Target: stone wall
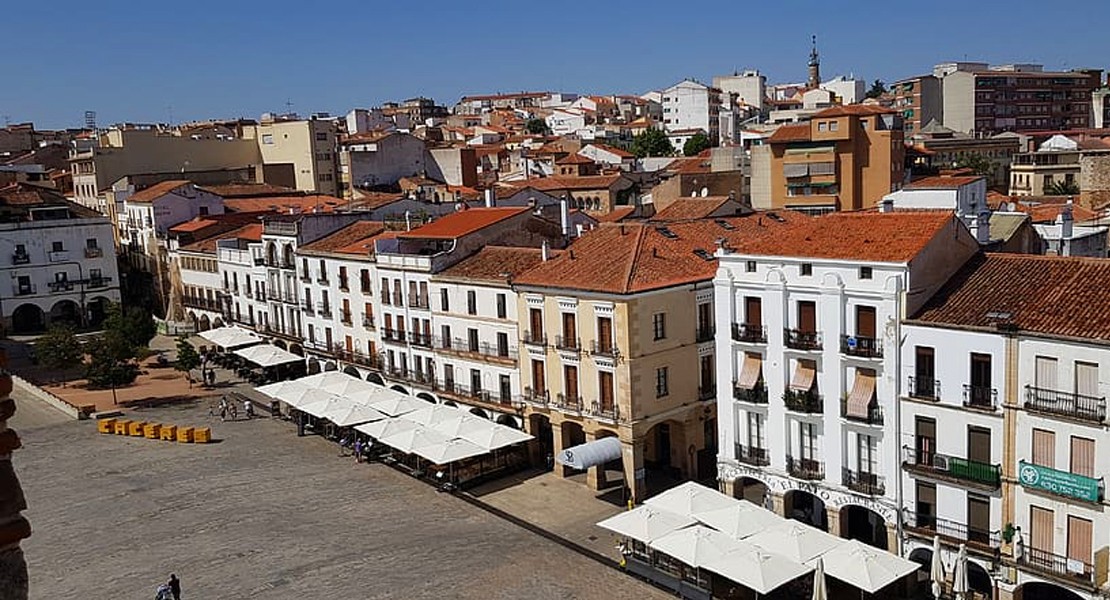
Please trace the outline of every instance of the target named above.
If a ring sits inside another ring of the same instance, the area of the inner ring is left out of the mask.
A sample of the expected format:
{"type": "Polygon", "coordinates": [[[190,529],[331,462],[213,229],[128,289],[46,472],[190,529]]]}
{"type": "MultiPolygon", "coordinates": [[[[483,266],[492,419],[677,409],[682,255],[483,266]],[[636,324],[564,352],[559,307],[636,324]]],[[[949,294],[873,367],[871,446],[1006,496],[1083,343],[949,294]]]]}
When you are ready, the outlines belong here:
{"type": "Polygon", "coordinates": [[[1099,209],[1110,203],[1110,153],[1084,153],[1079,160],[1080,167],[1079,184],[1081,192],[1079,201],[1082,205],[1090,208],[1099,209]]]}
{"type": "MultiPolygon", "coordinates": [[[[26,502],[11,461],[12,453],[22,445],[16,432],[7,427],[7,422],[14,414],[16,409],[14,400],[10,396],[13,385],[11,375],[4,369],[0,369],[0,600],[28,600],[28,575],[26,563],[19,543],[31,534],[30,524],[21,514],[26,508],[26,502]]],[[[6,355],[0,353],[0,367],[6,366],[6,355]]]]}

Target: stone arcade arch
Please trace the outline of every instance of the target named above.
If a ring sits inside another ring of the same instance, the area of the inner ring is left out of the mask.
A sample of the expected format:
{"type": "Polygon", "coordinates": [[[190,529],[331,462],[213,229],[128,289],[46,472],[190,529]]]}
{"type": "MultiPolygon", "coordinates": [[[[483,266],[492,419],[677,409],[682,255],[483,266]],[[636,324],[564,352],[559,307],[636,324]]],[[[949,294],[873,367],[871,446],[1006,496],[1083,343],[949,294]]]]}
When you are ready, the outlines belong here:
{"type": "Polygon", "coordinates": [[[12,331],[15,333],[34,333],[44,331],[46,326],[45,315],[42,309],[35,304],[27,303],[19,306],[12,312],[12,331]]]}
{"type": "Polygon", "coordinates": [[[888,550],[889,541],[886,523],[881,515],[863,506],[853,504],[849,504],[842,507],[839,512],[840,537],[857,540],[883,550],[888,550]]]}
{"type": "Polygon", "coordinates": [[[825,503],[816,495],[805,490],[795,489],[786,492],[783,497],[784,507],[784,516],[813,526],[824,531],[828,532],[828,523],[825,503]]]}

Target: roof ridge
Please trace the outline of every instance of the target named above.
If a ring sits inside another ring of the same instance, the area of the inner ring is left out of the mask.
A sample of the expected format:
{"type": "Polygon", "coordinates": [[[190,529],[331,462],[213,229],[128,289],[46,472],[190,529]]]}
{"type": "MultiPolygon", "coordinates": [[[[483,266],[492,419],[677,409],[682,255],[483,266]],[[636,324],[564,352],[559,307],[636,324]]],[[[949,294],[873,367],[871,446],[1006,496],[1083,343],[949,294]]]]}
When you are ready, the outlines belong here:
{"type": "MultiPolygon", "coordinates": [[[[632,288],[632,283],[635,276],[637,264],[639,259],[641,249],[647,234],[647,227],[644,225],[638,225],[639,232],[638,237],[629,262],[626,279],[623,288],[621,292],[626,294],[631,292],[632,288]]],[[[626,225],[620,224],[622,229],[626,225]]]]}

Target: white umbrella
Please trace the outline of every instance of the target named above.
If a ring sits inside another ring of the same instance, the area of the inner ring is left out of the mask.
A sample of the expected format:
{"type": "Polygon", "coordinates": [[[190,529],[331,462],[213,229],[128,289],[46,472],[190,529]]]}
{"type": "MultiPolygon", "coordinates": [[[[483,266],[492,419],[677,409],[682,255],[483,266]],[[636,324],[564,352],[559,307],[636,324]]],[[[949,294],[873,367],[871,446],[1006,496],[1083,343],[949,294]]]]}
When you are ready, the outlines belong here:
{"type": "Polygon", "coordinates": [[[493,424],[494,428],[483,431],[474,431],[461,433],[460,437],[476,444],[488,450],[493,450],[524,442],[533,439],[533,436],[513,428],[497,424],[493,424]]]}
{"type": "Polygon", "coordinates": [[[842,546],[846,541],[835,536],[793,520],[786,520],[778,525],[749,537],[746,541],[763,549],[800,563],[809,563],[821,556],[842,546]]]}
{"type": "Polygon", "coordinates": [[[443,443],[415,448],[412,452],[437,465],[446,465],[466,458],[488,453],[485,449],[463,439],[453,439],[443,443]]]}
{"type": "Polygon", "coordinates": [[[954,567],[953,584],[952,592],[957,600],[964,600],[969,590],[968,571],[968,559],[966,546],[961,543],[954,567]]]}
{"type": "Polygon", "coordinates": [[[290,353],[275,346],[267,344],[261,344],[234,351],[236,355],[240,356],[248,361],[263,367],[267,367],[296,362],[304,360],[303,357],[290,353]]]}
{"type": "Polygon", "coordinates": [[[814,586],[811,600],[828,600],[827,582],[824,573],[824,564],[823,559],[818,558],[814,575],[814,586]]]}
{"type": "Polygon", "coordinates": [[[734,504],[714,510],[700,512],[697,516],[698,520],[736,539],[743,539],[769,529],[775,529],[782,525],[785,520],[771,512],[749,502],[737,502],[734,504]]]}
{"type": "MultiPolygon", "coordinates": [[[[329,413],[337,412],[351,406],[349,402],[337,397],[329,395],[328,397],[306,403],[297,409],[318,418],[326,418],[329,413]]],[[[328,394],[325,392],[319,392],[322,394],[328,394]]]]}
{"type": "MultiPolygon", "coordinates": [[[[456,415],[452,418],[437,422],[430,425],[431,428],[453,438],[465,437],[464,434],[468,433],[485,431],[493,428],[495,424],[488,420],[458,410],[456,415]]],[[[417,420],[410,417],[405,417],[411,420],[417,420]]]]}
{"type": "Polygon", "coordinates": [[[678,530],[649,542],[649,547],[663,553],[692,566],[701,567],[714,562],[722,556],[731,552],[751,548],[719,531],[699,525],[689,527],[678,530]]]}
{"type": "Polygon", "coordinates": [[[407,413],[402,417],[426,426],[430,426],[450,420],[455,419],[465,413],[456,408],[450,406],[438,404],[429,406],[426,402],[424,408],[407,413]]]}
{"type": "Polygon", "coordinates": [[[330,410],[323,416],[340,427],[345,427],[367,422],[374,421],[383,420],[387,418],[384,414],[368,406],[359,404],[351,403],[344,407],[334,410],[330,410]]]}
{"type": "Polygon", "coordinates": [[[283,396],[280,398],[291,406],[303,412],[309,412],[314,415],[316,414],[305,409],[311,407],[316,411],[321,406],[340,397],[322,390],[313,388],[306,389],[298,387],[290,387],[282,391],[283,396]]]}
{"type": "Polygon", "coordinates": [[[366,434],[375,439],[379,439],[397,434],[420,427],[420,425],[414,422],[398,418],[389,418],[362,424],[355,427],[356,430],[366,434]]]}
{"type": "Polygon", "coordinates": [[[644,504],[657,508],[696,518],[702,513],[737,505],[740,501],[734,499],[717,491],[693,482],[687,482],[681,485],[646,500],[644,504]]]}
{"type": "Polygon", "coordinates": [[[945,573],[940,548],[941,548],[939,536],[934,536],[930,570],[931,588],[935,600],[940,600],[943,590],[945,578],[945,573]]]}
{"type": "Polygon", "coordinates": [[[380,398],[372,398],[370,401],[370,406],[383,413],[392,416],[398,416],[419,410],[424,407],[428,406],[426,402],[421,401],[395,391],[389,390],[389,394],[380,398]]]}
{"type": "Polygon", "coordinates": [[[854,586],[867,593],[872,593],[914,572],[919,568],[918,564],[866,545],[856,540],[849,540],[834,552],[826,553],[823,558],[827,575],[854,586]]]}
{"type": "Polygon", "coordinates": [[[597,524],[598,526],[639,542],[648,543],[654,540],[696,523],[693,518],[653,508],[649,506],[641,506],[629,511],[624,511],[597,524]]]}
{"type": "Polygon", "coordinates": [[[724,554],[717,556],[704,565],[705,569],[714,572],[753,590],[758,594],[768,594],[785,584],[812,571],[812,567],[800,564],[778,555],[766,552],[747,542],[733,541],[735,548],[724,554]]]}
{"type": "Polygon", "coordinates": [[[353,398],[360,395],[368,396],[380,387],[373,384],[347,375],[342,375],[342,378],[335,378],[331,381],[324,382],[320,387],[321,389],[344,396],[353,398]]]}
{"type": "Polygon", "coordinates": [[[412,429],[381,438],[379,442],[405,453],[413,453],[418,448],[437,445],[446,443],[451,438],[427,428],[418,426],[412,429]]]}

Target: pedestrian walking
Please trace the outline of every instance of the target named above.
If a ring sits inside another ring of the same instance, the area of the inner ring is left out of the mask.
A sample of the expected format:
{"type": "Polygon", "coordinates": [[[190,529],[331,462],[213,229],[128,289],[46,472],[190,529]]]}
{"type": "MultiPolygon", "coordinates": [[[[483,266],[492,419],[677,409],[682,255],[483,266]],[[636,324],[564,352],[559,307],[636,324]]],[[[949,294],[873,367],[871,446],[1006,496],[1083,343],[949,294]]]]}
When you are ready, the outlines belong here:
{"type": "Polygon", "coordinates": [[[357,438],[356,439],[353,447],[356,460],[356,463],[361,463],[362,459],[363,443],[361,439],[357,438]]]}
{"type": "Polygon", "coordinates": [[[250,399],[244,399],[244,409],[245,415],[248,420],[254,417],[253,404],[250,399]]]}
{"type": "Polygon", "coordinates": [[[169,580],[167,584],[169,586],[171,594],[172,594],[173,600],[180,600],[181,594],[180,581],[175,574],[171,574],[169,580]]]}
{"type": "Polygon", "coordinates": [[[172,600],[172,591],[170,587],[167,583],[161,583],[156,590],[155,600],[172,600]]]}
{"type": "Polygon", "coordinates": [[[222,422],[226,422],[227,419],[228,407],[225,403],[221,403],[219,411],[221,420],[222,422]]]}

